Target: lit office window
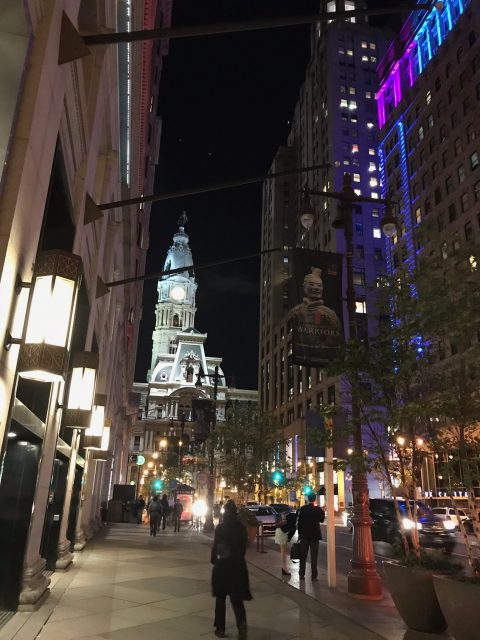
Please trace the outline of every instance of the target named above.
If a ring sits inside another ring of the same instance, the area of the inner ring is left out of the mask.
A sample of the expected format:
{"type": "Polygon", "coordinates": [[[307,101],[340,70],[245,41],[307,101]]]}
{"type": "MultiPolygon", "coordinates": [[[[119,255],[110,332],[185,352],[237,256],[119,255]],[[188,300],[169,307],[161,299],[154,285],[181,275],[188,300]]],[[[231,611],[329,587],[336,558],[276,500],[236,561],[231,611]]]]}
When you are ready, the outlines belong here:
{"type": "Polygon", "coordinates": [[[373,232],[373,237],[377,239],[380,239],[381,237],[381,229],[378,227],[374,227],[373,232]]]}
{"type": "Polygon", "coordinates": [[[373,148],[369,148],[369,155],[374,156],[375,154],[375,149],[373,148]]]}
{"type": "Polygon", "coordinates": [[[356,93],[356,88],[354,87],[349,87],[349,92],[351,95],[355,95],[356,93]]]}
{"type": "Polygon", "coordinates": [[[356,195],[360,197],[362,194],[361,189],[355,189],[354,191],[356,195]]]}
{"type": "Polygon", "coordinates": [[[370,91],[366,91],[365,94],[365,98],[367,99],[371,99],[372,97],[372,92],[370,91]]]}
{"type": "Polygon", "coordinates": [[[355,174],[354,172],[353,177],[354,182],[359,182],[361,181],[361,177],[360,174],[356,173],[355,174]]]}
{"type": "Polygon", "coordinates": [[[357,144],[352,144],[352,153],[358,153],[359,151],[359,145],[357,144]]]}
{"type": "Polygon", "coordinates": [[[347,51],[347,55],[349,56],[353,56],[353,50],[349,49],[347,51]]]}
{"type": "Polygon", "coordinates": [[[380,198],[379,197],[379,194],[376,192],[371,192],[371,198],[376,199],[380,198]]]}
{"type": "Polygon", "coordinates": [[[368,129],[372,129],[374,127],[374,123],[372,122],[367,122],[367,127],[368,129]]]}
{"type": "Polygon", "coordinates": [[[370,42],[370,46],[369,44],[371,50],[376,50],[376,43],[372,42],[370,42]]]}
{"type": "Polygon", "coordinates": [[[366,41],[362,41],[361,44],[361,48],[363,49],[367,49],[367,43],[366,41]]]}
{"type": "MultiPolygon", "coordinates": [[[[346,0],[345,3],[345,11],[351,11],[355,10],[355,2],[352,0],[346,0]]],[[[357,22],[356,21],[356,18],[354,17],[353,17],[348,20],[353,23],[357,22]]]]}
{"type": "Polygon", "coordinates": [[[364,300],[356,300],[356,313],[365,314],[367,313],[367,308],[366,301],[364,300]]]}
{"type": "Polygon", "coordinates": [[[427,91],[425,99],[426,101],[426,103],[428,106],[431,102],[432,97],[431,94],[431,90],[427,91]]]}
{"type": "Polygon", "coordinates": [[[369,166],[368,170],[369,172],[373,172],[377,170],[377,167],[375,162],[369,162],[369,166]]]}
{"type": "Polygon", "coordinates": [[[376,63],[377,62],[377,58],[376,56],[372,56],[371,55],[370,60],[372,63],[376,63]]]}
{"type": "Polygon", "coordinates": [[[368,58],[369,59],[367,55],[362,55],[362,59],[361,57],[362,62],[368,62],[368,58]]]}
{"type": "Polygon", "coordinates": [[[377,187],[378,185],[378,179],[374,177],[372,177],[369,182],[370,187],[377,187]]]}
{"type": "Polygon", "coordinates": [[[355,100],[351,100],[348,106],[349,110],[353,110],[357,109],[357,102],[355,100]]]}
{"type": "Polygon", "coordinates": [[[348,106],[348,102],[347,100],[342,98],[340,101],[340,107],[343,108],[347,108],[348,106]]]}

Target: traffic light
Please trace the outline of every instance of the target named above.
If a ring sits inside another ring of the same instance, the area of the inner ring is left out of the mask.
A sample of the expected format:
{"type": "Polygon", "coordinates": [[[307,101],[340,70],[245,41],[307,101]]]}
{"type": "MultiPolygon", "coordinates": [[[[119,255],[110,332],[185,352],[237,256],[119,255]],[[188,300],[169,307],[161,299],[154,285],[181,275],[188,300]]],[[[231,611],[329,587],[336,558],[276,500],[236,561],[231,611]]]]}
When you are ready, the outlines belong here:
{"type": "Polygon", "coordinates": [[[152,486],[154,490],[158,491],[162,490],[163,486],[163,481],[160,479],[156,479],[152,484],[152,486]]]}
{"type": "Polygon", "coordinates": [[[278,485],[283,484],[285,479],[284,473],[278,470],[275,470],[272,475],[273,482],[278,485]]]}

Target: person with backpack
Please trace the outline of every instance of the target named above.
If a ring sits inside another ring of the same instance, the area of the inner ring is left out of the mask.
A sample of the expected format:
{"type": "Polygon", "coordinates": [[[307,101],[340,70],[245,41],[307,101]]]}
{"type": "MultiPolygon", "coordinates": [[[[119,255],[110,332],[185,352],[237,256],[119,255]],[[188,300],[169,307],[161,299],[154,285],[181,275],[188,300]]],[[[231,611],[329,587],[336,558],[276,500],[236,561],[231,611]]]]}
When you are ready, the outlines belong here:
{"type": "Polygon", "coordinates": [[[150,536],[156,536],[159,523],[162,512],[162,507],[161,503],[158,499],[158,495],[154,495],[149,505],[148,510],[150,525],[150,536]]]}

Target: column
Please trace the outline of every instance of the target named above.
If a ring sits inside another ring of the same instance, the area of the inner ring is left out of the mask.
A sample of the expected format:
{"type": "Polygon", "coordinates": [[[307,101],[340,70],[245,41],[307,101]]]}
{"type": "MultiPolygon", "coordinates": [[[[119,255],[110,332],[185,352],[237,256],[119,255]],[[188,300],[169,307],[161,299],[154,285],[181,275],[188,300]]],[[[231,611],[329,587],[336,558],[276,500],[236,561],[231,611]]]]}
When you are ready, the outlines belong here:
{"type": "Polygon", "coordinates": [[[78,448],[80,437],[80,431],[75,429],[72,437],[71,448],[71,454],[69,464],[66,489],[64,501],[62,518],[59,537],[58,550],[58,557],[56,563],[56,570],[66,570],[71,564],[73,560],[73,554],[70,549],[72,543],[66,538],[67,534],[69,519],[72,493],[76,470],[76,464],[78,448]]]}
{"type": "Polygon", "coordinates": [[[95,477],[95,460],[91,459],[89,450],[87,450],[80,499],[80,506],[77,519],[74,550],[77,551],[83,550],[86,545],[87,541],[91,536],[89,524],[92,494],[95,477]]]}
{"type": "Polygon", "coordinates": [[[44,575],[46,561],[40,557],[40,550],[45,517],[48,501],[53,466],[60,423],[60,415],[58,407],[58,401],[61,383],[55,381],[51,386],[50,398],[41,457],[38,474],[29,532],[24,559],[22,586],[19,598],[19,610],[32,610],[37,608],[49,594],[50,579],[44,575]]]}

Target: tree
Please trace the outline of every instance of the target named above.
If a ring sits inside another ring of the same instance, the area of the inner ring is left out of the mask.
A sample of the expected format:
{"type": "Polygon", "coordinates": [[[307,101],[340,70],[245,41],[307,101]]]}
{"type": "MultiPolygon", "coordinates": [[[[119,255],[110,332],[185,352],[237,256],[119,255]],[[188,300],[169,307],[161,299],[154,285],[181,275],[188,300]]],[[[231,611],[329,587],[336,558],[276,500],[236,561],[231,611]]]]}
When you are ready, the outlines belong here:
{"type": "Polygon", "coordinates": [[[258,491],[259,499],[265,500],[268,493],[276,484],[273,474],[274,470],[280,468],[285,471],[285,461],[281,459],[281,451],[284,451],[284,442],[281,423],[275,418],[269,414],[256,410],[235,407],[228,412],[225,423],[218,426],[216,447],[218,464],[227,483],[237,489],[241,497],[248,497],[258,491]]]}

